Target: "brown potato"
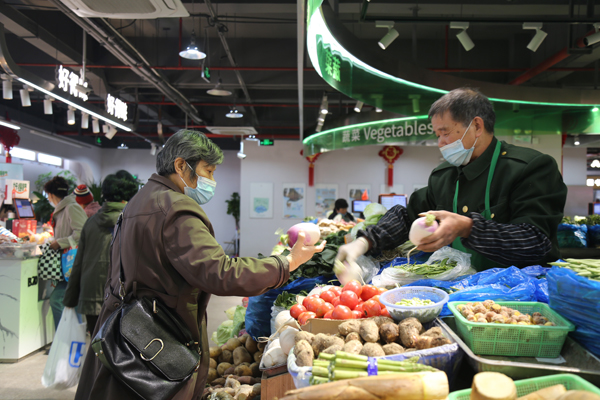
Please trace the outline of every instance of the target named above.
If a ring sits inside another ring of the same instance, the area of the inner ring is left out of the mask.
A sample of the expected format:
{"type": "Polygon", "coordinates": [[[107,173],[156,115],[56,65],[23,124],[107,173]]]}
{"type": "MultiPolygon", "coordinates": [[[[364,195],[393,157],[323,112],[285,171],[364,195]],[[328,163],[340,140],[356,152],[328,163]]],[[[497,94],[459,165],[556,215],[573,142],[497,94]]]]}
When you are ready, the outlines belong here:
{"type": "Polygon", "coordinates": [[[300,340],[302,341],[297,342],[294,348],[294,354],[296,357],[296,364],[301,367],[308,366],[312,366],[314,358],[314,354],[313,349],[309,342],[305,340],[300,340]]]}
{"type": "Polygon", "coordinates": [[[224,362],[222,363],[220,363],[217,367],[217,371],[219,376],[223,376],[224,375],[226,370],[230,368],[232,366],[230,363],[224,362]]]}
{"type": "Polygon", "coordinates": [[[358,333],[360,330],[361,321],[359,320],[348,320],[338,325],[338,331],[341,335],[346,336],[351,333],[354,332],[358,333]]]}
{"type": "Polygon", "coordinates": [[[221,354],[218,358],[218,362],[221,363],[225,362],[228,363],[232,363],[233,361],[233,355],[231,351],[227,350],[223,350],[221,354]]]}
{"type": "Polygon", "coordinates": [[[235,375],[242,376],[252,376],[252,370],[249,366],[245,365],[239,365],[235,368],[234,373],[235,375]]]}
{"type": "Polygon", "coordinates": [[[209,384],[213,381],[219,377],[218,374],[217,370],[214,368],[209,368],[208,374],[206,382],[209,384]]]}
{"type": "Polygon", "coordinates": [[[252,372],[252,376],[255,377],[261,377],[261,373],[259,367],[259,363],[257,362],[253,363],[250,366],[252,372]]]}
{"type": "Polygon", "coordinates": [[[377,357],[384,356],[386,355],[381,345],[377,343],[373,343],[369,342],[365,343],[360,353],[359,354],[361,355],[365,355],[369,357],[377,357]]]}
{"type": "Polygon", "coordinates": [[[258,352],[254,353],[253,358],[254,362],[260,363],[263,354],[262,350],[261,352],[258,352]]]}
{"type": "Polygon", "coordinates": [[[405,352],[403,351],[405,351],[403,347],[396,343],[390,343],[392,344],[387,344],[383,346],[383,349],[386,355],[400,354],[405,352]]]}
{"type": "Polygon", "coordinates": [[[322,351],[322,353],[335,355],[337,351],[342,351],[343,347],[338,344],[339,345],[333,345],[329,347],[322,351]]]}
{"type": "Polygon", "coordinates": [[[363,347],[363,344],[358,340],[353,340],[346,342],[342,350],[343,351],[352,354],[360,354],[361,351],[363,347]]]}
{"type": "Polygon", "coordinates": [[[216,360],[212,358],[210,358],[209,364],[209,368],[214,368],[215,370],[218,364],[216,360]]]}
{"type": "Polygon", "coordinates": [[[246,350],[251,354],[258,352],[258,348],[257,343],[252,337],[248,337],[246,340],[245,345],[246,350]]]}
{"type": "Polygon", "coordinates": [[[212,346],[214,347],[210,347],[210,358],[218,359],[222,352],[222,350],[220,347],[212,346]]]}
{"type": "Polygon", "coordinates": [[[243,344],[245,344],[248,337],[249,337],[251,336],[247,333],[243,334],[242,336],[238,337],[238,340],[243,344]]]}
{"type": "Polygon", "coordinates": [[[380,335],[382,340],[387,344],[394,343],[398,340],[399,336],[399,330],[398,326],[394,323],[385,323],[380,326],[380,335]]]}
{"type": "Polygon", "coordinates": [[[367,342],[375,343],[379,341],[379,330],[376,324],[373,320],[366,319],[361,322],[360,329],[360,334],[363,340],[367,342]]]}
{"type": "Polygon", "coordinates": [[[263,352],[265,348],[267,343],[265,342],[257,342],[257,347],[258,351],[263,352]]]}
{"type": "Polygon", "coordinates": [[[301,340],[306,340],[310,345],[313,342],[315,335],[309,332],[301,331],[300,331],[296,333],[295,338],[295,343],[296,343],[301,340]]]}
{"type": "Polygon", "coordinates": [[[237,366],[245,362],[249,363],[253,361],[252,357],[246,348],[242,347],[237,347],[233,352],[233,364],[237,366]]]}
{"type": "Polygon", "coordinates": [[[345,341],[347,343],[351,341],[356,340],[362,343],[363,341],[359,333],[357,332],[351,332],[346,336],[345,341]]]}

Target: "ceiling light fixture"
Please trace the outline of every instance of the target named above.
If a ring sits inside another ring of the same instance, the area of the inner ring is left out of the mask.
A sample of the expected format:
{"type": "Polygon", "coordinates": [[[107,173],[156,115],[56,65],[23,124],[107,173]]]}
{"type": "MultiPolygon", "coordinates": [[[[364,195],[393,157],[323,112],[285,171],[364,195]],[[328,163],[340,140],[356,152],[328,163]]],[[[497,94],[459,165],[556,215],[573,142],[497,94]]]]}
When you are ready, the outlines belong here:
{"type": "Polygon", "coordinates": [[[100,131],[99,122],[97,118],[92,118],[92,130],[94,134],[98,134],[100,131]]]}
{"type": "Polygon", "coordinates": [[[127,147],[124,143],[120,143],[122,144],[116,148],[119,150],[125,150],[129,149],[128,146],[127,147]]]}
{"type": "Polygon", "coordinates": [[[180,57],[187,59],[196,60],[200,60],[206,58],[206,54],[200,51],[196,43],[196,38],[194,29],[192,32],[190,42],[186,49],[179,52],[180,57]]]}
{"type": "Polygon", "coordinates": [[[542,23],[531,23],[525,22],[527,23],[523,23],[523,30],[535,30],[536,32],[534,36],[531,40],[527,46],[527,48],[533,52],[536,52],[541,44],[547,36],[547,33],[541,30],[543,25],[542,23]]]}
{"type": "Polygon", "coordinates": [[[420,101],[421,95],[415,94],[407,96],[411,101],[412,99],[412,105],[413,113],[419,113],[420,111],[420,101]]]}
{"type": "Polygon", "coordinates": [[[578,146],[580,145],[579,136],[580,135],[575,135],[574,138],[574,146],[578,146]]]}
{"type": "Polygon", "coordinates": [[[59,96],[52,92],[45,89],[26,80],[22,78],[18,78],[19,81],[39,91],[63,102],[68,105],[87,113],[92,116],[104,121],[117,127],[127,132],[131,132],[133,130],[128,127],[110,119],[102,115],[88,109],[63,97],[59,96]]]}
{"type": "Polygon", "coordinates": [[[398,31],[394,29],[394,21],[376,21],[376,28],[387,28],[388,32],[378,43],[381,49],[386,50],[389,46],[399,35],[398,31]]]}
{"type": "Polygon", "coordinates": [[[594,23],[593,26],[595,30],[595,33],[584,38],[583,37],[583,42],[585,46],[590,46],[595,44],[599,42],[600,40],[600,31],[599,33],[600,27],[600,23],[594,23]]]}
{"type": "Polygon", "coordinates": [[[246,158],[247,156],[243,151],[243,140],[241,140],[240,143],[240,150],[237,154],[237,158],[241,159],[242,160],[246,158]]]}
{"type": "Polygon", "coordinates": [[[68,107],[67,116],[67,121],[68,125],[74,125],[76,121],[75,116],[75,108],[70,106],[68,107]]]}
{"type": "Polygon", "coordinates": [[[0,125],[3,126],[13,129],[17,130],[21,129],[21,127],[17,125],[15,125],[11,123],[1,120],[0,121],[0,125]]]}
{"type": "Polygon", "coordinates": [[[88,129],[89,127],[89,114],[85,113],[86,112],[81,112],[81,128],[84,129],[88,129]]]}
{"type": "Polygon", "coordinates": [[[469,22],[450,22],[450,29],[461,29],[462,31],[456,35],[457,38],[460,42],[466,51],[469,51],[474,48],[474,44],[467,32],[467,30],[469,27],[469,22]]]}
{"type": "Polygon", "coordinates": [[[157,146],[155,144],[151,144],[151,149],[150,154],[153,156],[155,156],[157,152],[157,146]]]}
{"type": "Polygon", "coordinates": [[[357,101],[356,106],[355,104],[354,110],[355,112],[360,113],[364,104],[362,101],[357,101]]]}
{"type": "Polygon", "coordinates": [[[260,141],[256,136],[252,134],[253,135],[249,135],[246,139],[245,137],[245,140],[250,141],[260,141]]]}
{"type": "Polygon", "coordinates": [[[381,108],[377,107],[375,109],[376,114],[377,113],[381,113],[383,110],[381,108]]]}
{"type": "Polygon", "coordinates": [[[328,103],[327,94],[324,94],[322,100],[322,102],[320,108],[320,114],[328,114],[328,103]]]}
{"type": "Polygon", "coordinates": [[[116,135],[117,131],[117,130],[114,126],[110,125],[108,125],[108,132],[104,136],[110,140],[116,135]]]}
{"type": "Polygon", "coordinates": [[[162,122],[159,121],[157,124],[157,132],[159,135],[163,135],[163,126],[162,122]]]}
{"type": "Polygon", "coordinates": [[[19,90],[22,107],[29,107],[31,106],[31,102],[27,85],[23,85],[23,88],[19,90]]]}
{"type": "Polygon", "coordinates": [[[51,97],[47,95],[46,95],[44,100],[43,101],[44,110],[44,114],[49,115],[53,114],[52,102],[55,100],[51,97]]]}
{"type": "Polygon", "coordinates": [[[12,100],[13,98],[12,78],[9,75],[5,74],[1,74],[1,79],[3,80],[2,84],[3,90],[3,99],[8,100],[12,100]]]}
{"type": "Polygon", "coordinates": [[[207,92],[209,95],[218,96],[228,96],[232,95],[232,92],[224,89],[222,88],[221,87],[222,82],[220,78],[219,79],[216,85],[213,89],[208,90],[207,92]]]}
{"type": "Polygon", "coordinates": [[[599,109],[596,105],[596,107],[592,108],[592,110],[590,111],[595,112],[599,111],[599,109]]]}
{"type": "Polygon", "coordinates": [[[231,109],[230,110],[226,115],[227,118],[232,118],[236,119],[241,118],[243,117],[243,113],[240,113],[235,107],[231,109]]]}

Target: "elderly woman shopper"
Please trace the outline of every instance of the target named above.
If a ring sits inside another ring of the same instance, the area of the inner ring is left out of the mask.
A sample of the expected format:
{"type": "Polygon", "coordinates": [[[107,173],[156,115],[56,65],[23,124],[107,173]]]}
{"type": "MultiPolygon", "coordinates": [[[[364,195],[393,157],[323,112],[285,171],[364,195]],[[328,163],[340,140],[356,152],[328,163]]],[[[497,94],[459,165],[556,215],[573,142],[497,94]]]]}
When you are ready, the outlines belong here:
{"type": "MultiPolygon", "coordinates": [[[[206,327],[206,311],[211,294],[223,296],[254,296],[285,284],[293,270],[311,258],[315,252],[323,250],[324,243],[316,247],[303,245],[304,240],[298,240],[288,256],[273,256],[261,259],[247,257],[229,258],[214,238],[213,227],[201,206],[213,197],[217,185],[215,171],[223,159],[223,152],[201,132],[182,130],[170,137],[157,157],[157,172],[129,203],[124,211],[122,226],[116,234],[112,250],[111,266],[105,292],[105,300],[96,328],[96,333],[119,304],[119,261],[123,265],[125,294],[135,292],[136,298],[147,297],[158,298],[182,319],[191,332],[194,340],[200,343],[201,361],[198,369],[172,399],[201,399],[208,372],[210,355],[206,327]]],[[[135,392],[116,378],[90,349],[87,355],[75,399],[139,399],[135,392]]]]}
{"type": "Polygon", "coordinates": [[[110,257],[109,250],[114,227],[119,216],[127,203],[138,191],[138,185],[133,178],[129,179],[120,179],[119,173],[106,176],[102,184],[102,195],[104,202],[99,212],[91,216],[84,225],[79,242],[78,251],[71,272],[63,303],[67,307],[77,307],[77,311],[86,316],[88,330],[91,334],[94,330],[102,305],[104,297],[104,287],[106,282],[110,257]]]}
{"type": "MultiPolygon", "coordinates": [[[[57,176],[48,181],[44,186],[44,190],[48,197],[49,202],[55,207],[51,220],[54,230],[54,240],[50,247],[55,250],[62,250],[78,245],[82,228],[87,219],[85,212],[76,201],[75,196],[71,195],[67,195],[69,190],[69,185],[65,178],[57,176]]],[[[67,281],[63,280],[58,282],[50,296],[50,304],[52,311],[54,320],[55,328],[57,328],[61,318],[64,306],[63,303],[64,294],[67,286],[67,281]]]]}

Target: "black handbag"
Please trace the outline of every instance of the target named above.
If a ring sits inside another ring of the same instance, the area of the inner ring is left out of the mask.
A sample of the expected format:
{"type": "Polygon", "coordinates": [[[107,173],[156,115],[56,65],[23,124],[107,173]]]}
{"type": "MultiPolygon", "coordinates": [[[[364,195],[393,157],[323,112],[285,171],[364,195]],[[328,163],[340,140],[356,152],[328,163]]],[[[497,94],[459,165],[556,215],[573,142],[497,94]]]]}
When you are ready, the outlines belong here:
{"type": "MultiPolygon", "coordinates": [[[[109,317],[98,331],[91,344],[93,350],[103,365],[107,367],[113,375],[144,399],[149,400],[166,400],[173,397],[200,366],[201,353],[198,343],[194,341],[190,331],[177,315],[173,313],[157,299],[145,297],[125,303],[124,274],[121,256],[120,259],[119,297],[122,303],[109,317]]],[[[117,223],[117,227],[113,242],[118,234],[120,239],[121,215],[117,223]]]]}

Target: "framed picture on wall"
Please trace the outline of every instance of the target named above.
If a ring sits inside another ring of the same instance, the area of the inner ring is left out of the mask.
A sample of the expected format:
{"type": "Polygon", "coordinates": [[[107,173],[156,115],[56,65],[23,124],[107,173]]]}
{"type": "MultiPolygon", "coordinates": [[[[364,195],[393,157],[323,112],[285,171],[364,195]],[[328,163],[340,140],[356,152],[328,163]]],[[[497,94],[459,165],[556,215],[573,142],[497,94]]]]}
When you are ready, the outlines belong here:
{"type": "Polygon", "coordinates": [[[273,218],[273,183],[250,183],[250,218],[273,218]]]}
{"type": "Polygon", "coordinates": [[[372,200],[373,198],[371,190],[371,184],[348,184],[348,201],[350,205],[353,200],[370,200],[375,202],[378,200],[372,200]]]}
{"type": "Polygon", "coordinates": [[[297,183],[298,184],[290,183],[284,183],[282,191],[283,201],[283,219],[299,219],[301,220],[305,218],[305,203],[306,189],[305,184],[297,183]]]}
{"type": "Polygon", "coordinates": [[[316,199],[315,203],[316,217],[326,217],[334,208],[335,202],[338,197],[338,184],[316,184],[315,187],[316,199]]]}

